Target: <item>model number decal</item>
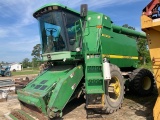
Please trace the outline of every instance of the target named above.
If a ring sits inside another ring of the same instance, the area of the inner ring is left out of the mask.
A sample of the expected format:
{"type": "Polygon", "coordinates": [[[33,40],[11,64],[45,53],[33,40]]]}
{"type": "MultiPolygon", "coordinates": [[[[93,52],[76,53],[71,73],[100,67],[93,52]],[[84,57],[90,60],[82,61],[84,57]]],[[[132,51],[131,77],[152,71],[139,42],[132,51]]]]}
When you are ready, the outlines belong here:
{"type": "Polygon", "coordinates": [[[111,38],[112,37],[106,34],[102,34],[103,37],[111,38]]]}

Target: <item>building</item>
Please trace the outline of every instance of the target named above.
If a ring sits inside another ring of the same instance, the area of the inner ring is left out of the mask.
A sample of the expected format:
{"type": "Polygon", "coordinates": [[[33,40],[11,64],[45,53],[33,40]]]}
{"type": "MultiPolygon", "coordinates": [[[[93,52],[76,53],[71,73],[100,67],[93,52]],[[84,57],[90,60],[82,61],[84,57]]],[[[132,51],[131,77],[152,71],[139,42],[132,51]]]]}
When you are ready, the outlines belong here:
{"type": "Polygon", "coordinates": [[[21,71],[22,69],[22,64],[16,63],[12,63],[11,65],[10,63],[10,68],[11,66],[10,71],[18,71],[16,70],[21,71]]]}

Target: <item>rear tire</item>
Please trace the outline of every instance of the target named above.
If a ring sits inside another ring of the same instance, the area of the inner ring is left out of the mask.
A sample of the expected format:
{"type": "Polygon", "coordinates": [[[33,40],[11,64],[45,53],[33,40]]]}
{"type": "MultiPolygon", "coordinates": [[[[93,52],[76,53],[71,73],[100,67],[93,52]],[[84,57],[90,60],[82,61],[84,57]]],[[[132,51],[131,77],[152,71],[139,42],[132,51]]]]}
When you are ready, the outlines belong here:
{"type": "Polygon", "coordinates": [[[124,97],[124,83],[123,78],[121,74],[120,69],[115,65],[110,64],[111,80],[109,80],[105,82],[106,84],[106,101],[105,99],[106,108],[105,113],[112,113],[116,111],[122,107],[122,105],[124,97]]]}
{"type": "Polygon", "coordinates": [[[152,93],[154,86],[154,77],[153,75],[149,70],[145,69],[138,69],[134,70],[130,77],[129,90],[133,93],[137,95],[144,96],[150,95],[152,93]]]}

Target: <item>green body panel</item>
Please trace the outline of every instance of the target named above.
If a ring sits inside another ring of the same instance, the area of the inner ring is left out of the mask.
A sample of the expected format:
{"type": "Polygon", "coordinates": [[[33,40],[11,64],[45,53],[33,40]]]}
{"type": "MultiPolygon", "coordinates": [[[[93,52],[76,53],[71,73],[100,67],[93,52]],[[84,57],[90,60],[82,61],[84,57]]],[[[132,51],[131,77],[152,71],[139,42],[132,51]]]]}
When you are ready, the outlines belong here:
{"type": "Polygon", "coordinates": [[[76,88],[81,80],[83,76],[83,67],[81,66],[77,66],[79,67],[76,67],[71,70],[65,75],[63,79],[59,80],[58,84],[57,85],[52,93],[50,100],[48,104],[48,107],[51,109],[55,108],[54,109],[55,112],[59,110],[62,110],[65,106],[71,97],[76,88]]]}
{"type": "Polygon", "coordinates": [[[84,36],[85,34],[84,40],[85,41],[83,41],[86,46],[87,49],[84,49],[84,52],[88,51],[93,52],[98,52],[99,46],[100,48],[100,43],[101,29],[97,29],[96,26],[98,25],[102,25],[102,18],[103,14],[99,14],[94,12],[89,12],[88,15],[87,20],[88,18],[88,20],[85,31],[84,36]],[[101,18],[97,19],[98,15],[99,17],[101,18]]]}
{"type": "Polygon", "coordinates": [[[42,55],[43,59],[43,61],[54,60],[60,60],[67,59],[71,59],[71,52],[67,51],[65,52],[59,52],[47,53],[42,55]],[[47,56],[50,55],[50,57],[47,56]]]}
{"type": "Polygon", "coordinates": [[[106,30],[108,29],[103,28],[102,30],[102,34],[104,34],[110,36],[109,38],[102,36],[101,35],[102,50],[102,54],[109,55],[115,55],[117,56],[117,58],[110,58],[108,55],[107,57],[110,61],[111,63],[116,65],[121,68],[122,67],[136,67],[138,60],[138,51],[137,53],[138,49],[136,43],[136,41],[135,40],[124,35],[123,35],[106,30]],[[118,57],[119,56],[128,56],[128,58],[118,58],[118,57]],[[135,59],[131,59],[131,57],[137,57],[136,61],[135,59]],[[105,46],[108,45],[107,47],[105,46]]]}
{"type": "Polygon", "coordinates": [[[69,60],[82,59],[82,53],[80,52],[73,52],[66,51],[62,52],[54,52],[50,53],[42,54],[42,60],[44,61],[59,60],[64,60],[68,59],[69,60]],[[50,57],[48,57],[49,54],[50,57]]]}
{"type": "Polygon", "coordinates": [[[46,115],[47,113],[47,108],[54,108],[54,110],[61,111],[69,100],[76,88],[81,80],[83,76],[83,68],[81,65],[76,67],[74,67],[70,65],[66,66],[55,66],[55,67],[48,70],[43,73],[34,80],[27,85],[23,90],[19,90],[18,93],[18,99],[23,102],[29,104],[38,108],[46,115]]]}
{"type": "MultiPolygon", "coordinates": [[[[87,24],[88,24],[86,29],[85,32],[86,35],[84,39],[85,39],[84,44],[86,45],[87,51],[98,52],[102,53],[101,54],[101,55],[105,55],[110,61],[111,63],[116,65],[121,68],[122,67],[134,67],[136,68],[138,60],[138,56],[137,45],[135,40],[126,36],[127,35],[120,34],[112,31],[111,21],[110,18],[102,14],[96,13],[90,13],[90,11],[87,17],[88,21],[87,24]],[[124,58],[110,58],[109,55],[124,56],[124,58]],[[103,26],[102,29],[96,28],[97,25],[101,25],[103,26]],[[130,57],[136,57],[137,59],[133,59],[130,57]],[[93,27],[88,27],[91,26],[93,27]]],[[[131,30],[134,35],[145,37],[143,36],[145,35],[138,32],[135,31],[135,35],[133,30],[131,30]]],[[[124,28],[122,27],[116,27],[119,28],[124,28]]],[[[125,27],[124,29],[126,30],[125,27]]]]}

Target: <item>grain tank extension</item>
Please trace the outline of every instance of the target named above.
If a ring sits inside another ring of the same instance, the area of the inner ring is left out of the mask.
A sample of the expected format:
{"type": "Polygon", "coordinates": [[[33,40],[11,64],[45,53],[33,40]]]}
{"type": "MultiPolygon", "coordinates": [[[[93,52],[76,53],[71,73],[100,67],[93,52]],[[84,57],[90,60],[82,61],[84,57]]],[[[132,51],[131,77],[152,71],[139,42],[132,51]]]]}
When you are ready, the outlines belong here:
{"type": "Polygon", "coordinates": [[[153,85],[153,75],[147,69],[137,69],[138,59],[138,55],[136,41],[132,38],[127,37],[130,36],[145,38],[145,34],[132,30],[118,26],[113,25],[109,17],[101,13],[88,11],[87,5],[82,5],[80,13],[60,4],[55,3],[51,4],[47,4],[36,11],[33,15],[39,22],[42,51],[42,60],[48,62],[48,69],[46,70],[31,82],[23,89],[18,91],[18,98],[23,109],[15,111],[10,114],[10,117],[15,118],[19,117],[18,119],[25,116],[25,118],[34,116],[40,119],[47,119],[62,116],[63,110],[67,103],[73,99],[78,98],[82,95],[86,98],[86,109],[96,109],[100,110],[104,113],[112,113],[122,107],[124,95],[124,85],[129,88],[136,94],[145,95],[149,94],[152,90],[153,85]],[[145,79],[146,75],[150,83],[146,88],[145,79]],[[141,76],[141,78],[137,78],[137,75],[141,76]],[[135,82],[139,82],[138,86],[135,82]]]}

